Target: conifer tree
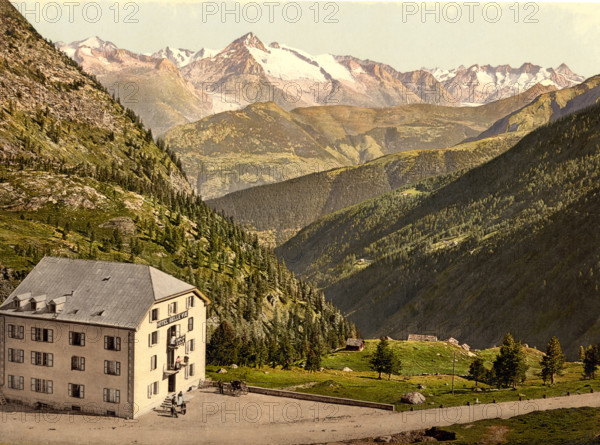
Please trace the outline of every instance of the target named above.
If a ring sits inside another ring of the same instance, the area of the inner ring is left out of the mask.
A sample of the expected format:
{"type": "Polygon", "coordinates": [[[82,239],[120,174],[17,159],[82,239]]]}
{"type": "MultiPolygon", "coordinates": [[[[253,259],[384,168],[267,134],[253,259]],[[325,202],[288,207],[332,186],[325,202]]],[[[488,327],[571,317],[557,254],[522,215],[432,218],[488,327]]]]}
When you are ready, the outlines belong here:
{"type": "Polygon", "coordinates": [[[552,337],[547,345],[546,352],[541,361],[542,368],[541,373],[544,383],[549,379],[552,386],[555,380],[555,375],[559,374],[563,371],[566,358],[562,351],[560,343],[556,337],[552,337]]]}
{"type": "Polygon", "coordinates": [[[500,351],[493,364],[493,377],[498,387],[507,387],[511,386],[516,389],[518,383],[525,380],[528,367],[525,362],[525,356],[520,342],[515,342],[511,334],[509,332],[504,338],[500,351]]]}

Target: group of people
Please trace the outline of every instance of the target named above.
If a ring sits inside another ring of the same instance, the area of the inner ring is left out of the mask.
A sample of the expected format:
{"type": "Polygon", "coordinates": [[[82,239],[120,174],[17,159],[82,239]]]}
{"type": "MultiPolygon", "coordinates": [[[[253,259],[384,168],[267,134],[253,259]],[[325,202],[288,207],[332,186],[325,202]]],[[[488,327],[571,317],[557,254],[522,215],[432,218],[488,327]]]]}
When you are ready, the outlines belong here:
{"type": "Polygon", "coordinates": [[[174,394],[171,400],[171,406],[170,410],[171,412],[171,416],[177,418],[178,416],[177,408],[179,407],[180,411],[181,414],[185,415],[187,411],[187,407],[185,402],[183,398],[183,394],[181,390],[177,395],[174,394]]]}

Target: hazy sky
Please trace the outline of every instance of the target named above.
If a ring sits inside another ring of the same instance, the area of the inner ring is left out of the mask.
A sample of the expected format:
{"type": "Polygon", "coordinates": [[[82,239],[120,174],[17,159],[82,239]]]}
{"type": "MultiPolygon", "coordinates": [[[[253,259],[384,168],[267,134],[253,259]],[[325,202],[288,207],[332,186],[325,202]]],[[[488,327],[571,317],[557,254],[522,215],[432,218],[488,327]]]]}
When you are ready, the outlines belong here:
{"type": "Polygon", "coordinates": [[[70,42],[96,35],[121,47],[142,53],[153,52],[165,46],[180,47],[197,50],[203,47],[219,49],[251,30],[266,44],[275,41],[315,54],[328,53],[339,55],[349,54],[390,64],[400,72],[423,67],[453,68],[459,65],[486,64],[519,66],[526,61],[553,68],[564,62],[580,75],[589,76],[600,73],[600,3],[469,2],[437,3],[405,2],[282,2],[276,1],[229,3],[206,1],[157,2],[143,1],[94,1],[59,0],[36,2],[13,2],[42,35],[53,40],[70,42]]]}

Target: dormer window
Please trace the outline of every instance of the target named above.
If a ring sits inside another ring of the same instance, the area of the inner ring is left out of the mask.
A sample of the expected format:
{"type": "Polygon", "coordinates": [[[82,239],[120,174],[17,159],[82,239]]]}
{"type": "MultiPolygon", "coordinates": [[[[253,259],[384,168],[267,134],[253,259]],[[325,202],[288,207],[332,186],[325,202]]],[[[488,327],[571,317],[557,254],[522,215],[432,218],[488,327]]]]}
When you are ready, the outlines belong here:
{"type": "Polygon", "coordinates": [[[43,309],[46,305],[46,295],[40,295],[32,298],[29,301],[30,304],[29,307],[31,311],[38,311],[43,309]]]}

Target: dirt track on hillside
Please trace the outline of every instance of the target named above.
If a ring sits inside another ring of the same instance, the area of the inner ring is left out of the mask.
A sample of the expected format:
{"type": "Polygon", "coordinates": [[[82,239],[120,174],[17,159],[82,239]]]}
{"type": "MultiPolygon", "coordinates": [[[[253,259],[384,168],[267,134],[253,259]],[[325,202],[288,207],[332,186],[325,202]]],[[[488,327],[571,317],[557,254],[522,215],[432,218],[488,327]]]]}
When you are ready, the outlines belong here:
{"type": "Polygon", "coordinates": [[[507,418],[539,410],[584,407],[600,407],[600,393],[577,395],[528,401],[432,409],[395,413],[379,410],[318,403],[253,394],[237,398],[216,394],[214,389],[192,391],[187,415],[172,419],[164,413],[152,412],[134,421],[111,418],[63,414],[41,414],[37,412],[26,412],[15,406],[2,407],[0,422],[0,443],[119,444],[127,443],[144,444],[300,444],[333,442],[394,434],[400,432],[498,417],[507,418]]]}

